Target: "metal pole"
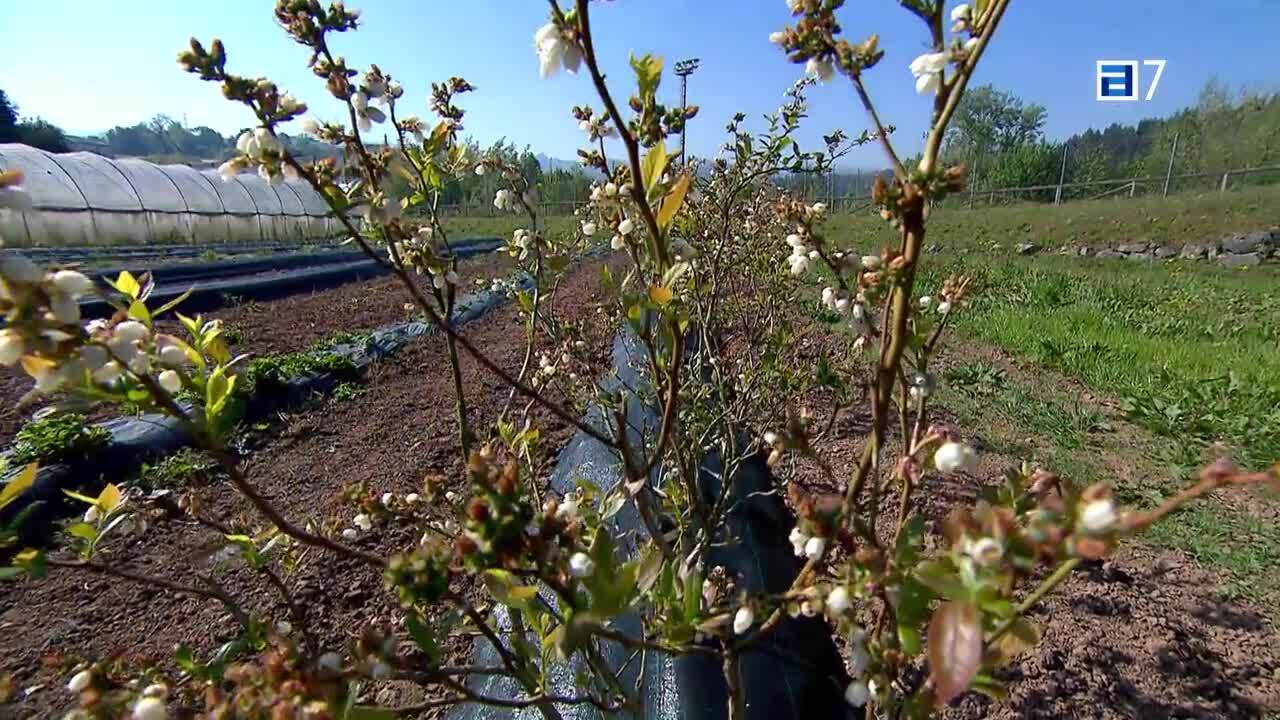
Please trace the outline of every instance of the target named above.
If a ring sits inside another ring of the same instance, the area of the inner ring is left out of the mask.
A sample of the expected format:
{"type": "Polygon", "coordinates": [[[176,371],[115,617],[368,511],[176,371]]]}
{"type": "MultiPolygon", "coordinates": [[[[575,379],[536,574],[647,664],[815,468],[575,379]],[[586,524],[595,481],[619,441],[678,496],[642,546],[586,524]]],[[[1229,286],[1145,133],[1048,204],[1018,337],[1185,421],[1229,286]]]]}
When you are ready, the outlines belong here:
{"type": "MultiPolygon", "coordinates": [[[[679,61],[675,65],[675,73],[681,77],[681,109],[682,113],[688,106],[687,101],[687,84],[688,76],[698,69],[700,62],[698,57],[679,61]]],[[[687,118],[681,123],[681,139],[680,158],[681,168],[686,165],[686,142],[687,118]]]]}
{"type": "Polygon", "coordinates": [[[980,162],[982,155],[975,150],[974,159],[974,170],[970,180],[970,190],[968,200],[968,209],[972,210],[974,205],[974,200],[980,162]]]}
{"type": "Polygon", "coordinates": [[[1174,162],[1176,155],[1180,132],[1175,132],[1168,164],[1167,168],[1166,177],[1163,188],[1162,197],[1167,197],[1171,179],[1174,162]]]}
{"type": "Polygon", "coordinates": [[[1055,196],[1054,204],[1058,206],[1061,202],[1063,190],[1063,185],[1065,178],[1065,172],[1068,153],[1069,143],[1064,143],[1064,145],[1059,178],[1055,196]]]}

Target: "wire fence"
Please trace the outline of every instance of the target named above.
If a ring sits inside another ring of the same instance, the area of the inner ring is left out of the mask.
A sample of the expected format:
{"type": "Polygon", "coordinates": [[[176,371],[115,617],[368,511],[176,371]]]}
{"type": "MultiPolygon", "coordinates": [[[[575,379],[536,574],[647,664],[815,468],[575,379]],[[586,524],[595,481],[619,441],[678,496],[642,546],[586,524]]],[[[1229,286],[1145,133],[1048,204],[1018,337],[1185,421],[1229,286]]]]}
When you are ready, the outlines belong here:
{"type": "MultiPolygon", "coordinates": [[[[1280,165],[1238,168],[1219,172],[1173,173],[1172,164],[1166,174],[1067,182],[1062,180],[1058,182],[1010,187],[983,187],[980,178],[966,190],[949,197],[941,204],[945,207],[986,207],[1020,204],[1059,204],[1084,200],[1141,198],[1191,192],[1216,192],[1225,193],[1238,188],[1280,183],[1280,165]]],[[[869,194],[835,194],[832,190],[834,183],[814,182],[792,189],[810,202],[824,201],[834,212],[858,212],[870,209],[872,204],[869,194]]],[[[490,204],[443,205],[444,215],[452,217],[495,217],[505,215],[490,204]]],[[[539,213],[545,217],[568,217],[588,204],[585,200],[561,201],[546,201],[539,204],[539,213]]]]}

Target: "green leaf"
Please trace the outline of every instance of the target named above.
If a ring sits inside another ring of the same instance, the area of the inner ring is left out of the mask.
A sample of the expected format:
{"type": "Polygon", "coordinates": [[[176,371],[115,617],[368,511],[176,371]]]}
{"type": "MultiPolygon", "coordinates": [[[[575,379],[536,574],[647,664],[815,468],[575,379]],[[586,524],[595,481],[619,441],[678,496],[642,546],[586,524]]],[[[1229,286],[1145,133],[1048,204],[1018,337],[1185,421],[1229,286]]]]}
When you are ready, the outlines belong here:
{"type": "Polygon", "coordinates": [[[231,395],[237,377],[227,375],[224,367],[219,367],[211,373],[206,384],[206,414],[211,420],[217,417],[231,395]]]}
{"type": "Polygon", "coordinates": [[[94,498],[83,495],[70,490],[63,489],[63,493],[75,499],[88,504],[96,506],[98,502],[97,498],[94,498]]]}
{"type": "Polygon", "coordinates": [[[193,675],[197,673],[199,668],[196,660],[192,648],[184,644],[179,646],[175,652],[175,664],[181,669],[193,675]]]}
{"type": "Polygon", "coordinates": [[[415,643],[427,656],[431,665],[436,665],[439,661],[441,650],[432,629],[422,622],[415,611],[406,616],[406,627],[415,643]]]}
{"type": "Polygon", "coordinates": [[[178,297],[164,304],[152,313],[152,317],[158,317],[171,310],[187,299],[191,294],[194,288],[189,288],[178,297]]]}
{"type": "Polygon", "coordinates": [[[638,58],[633,55],[630,59],[630,63],[636,74],[639,94],[642,101],[653,98],[660,83],[663,64],[663,57],[647,54],[638,58]]]}
{"type": "Polygon", "coordinates": [[[4,507],[15,499],[32,484],[36,476],[38,468],[38,463],[30,463],[23,468],[19,475],[5,485],[0,491],[0,508],[4,507]]]}
{"type": "Polygon", "coordinates": [[[114,282],[110,282],[111,286],[131,299],[137,299],[142,289],[137,279],[129,271],[122,271],[114,282]]]}
{"type": "Polygon", "coordinates": [[[684,588],[684,615],[685,621],[691,624],[696,620],[701,610],[703,577],[699,571],[692,571],[685,577],[684,588]]]}
{"type": "Polygon", "coordinates": [[[939,596],[949,600],[968,599],[970,594],[959,578],[950,560],[945,559],[931,560],[920,563],[915,569],[914,574],[917,579],[939,596]]]}
{"type": "Polygon", "coordinates": [[[659,141],[656,145],[650,148],[642,160],[641,167],[645,193],[649,192],[658,185],[667,166],[669,158],[663,141],[659,141]]]}
{"type": "Polygon", "coordinates": [[[683,204],[690,185],[690,176],[686,173],[681,176],[663,200],[657,215],[657,221],[661,230],[666,231],[683,204]]]}
{"type": "Polygon", "coordinates": [[[152,324],[152,316],[145,303],[141,300],[134,300],[130,305],[128,309],[128,316],[141,322],[150,328],[152,324]]]}
{"type": "Polygon", "coordinates": [[[520,609],[526,606],[529,601],[537,596],[537,587],[520,584],[512,573],[499,569],[487,569],[484,574],[484,579],[486,586],[495,599],[502,604],[514,608],[520,609]]]}
{"type": "Polygon", "coordinates": [[[637,585],[640,592],[646,594],[657,582],[664,566],[664,559],[661,553],[653,546],[647,546],[641,556],[637,570],[637,585]]]}
{"type": "Polygon", "coordinates": [[[977,607],[967,602],[950,601],[942,604],[935,612],[928,631],[930,669],[938,705],[943,707],[964,692],[977,674],[982,660],[983,642],[981,615],[977,607]]]}
{"type": "Polygon", "coordinates": [[[73,536],[91,542],[97,538],[98,534],[97,528],[92,524],[84,521],[73,524],[67,528],[67,532],[73,536]]]}
{"type": "Polygon", "coordinates": [[[14,555],[13,564],[25,572],[33,579],[42,579],[47,573],[47,556],[43,551],[32,548],[28,548],[14,555]]]}

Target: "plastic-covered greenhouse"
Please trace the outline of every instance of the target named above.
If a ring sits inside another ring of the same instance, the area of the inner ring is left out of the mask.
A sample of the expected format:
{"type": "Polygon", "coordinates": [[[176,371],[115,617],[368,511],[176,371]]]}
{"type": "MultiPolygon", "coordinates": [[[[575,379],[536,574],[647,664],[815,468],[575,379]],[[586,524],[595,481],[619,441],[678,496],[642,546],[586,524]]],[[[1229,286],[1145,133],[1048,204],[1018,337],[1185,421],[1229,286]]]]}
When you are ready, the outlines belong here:
{"type": "Polygon", "coordinates": [[[291,181],[272,186],[256,175],[245,174],[225,181],[214,171],[201,171],[182,165],[156,165],[140,159],[113,159],[85,152],[55,154],[20,144],[0,144],[0,170],[20,170],[25,176],[23,184],[35,207],[29,212],[0,212],[0,235],[8,246],[104,245],[166,243],[215,243],[304,241],[338,236],[338,226],[323,199],[305,182],[291,181]]]}

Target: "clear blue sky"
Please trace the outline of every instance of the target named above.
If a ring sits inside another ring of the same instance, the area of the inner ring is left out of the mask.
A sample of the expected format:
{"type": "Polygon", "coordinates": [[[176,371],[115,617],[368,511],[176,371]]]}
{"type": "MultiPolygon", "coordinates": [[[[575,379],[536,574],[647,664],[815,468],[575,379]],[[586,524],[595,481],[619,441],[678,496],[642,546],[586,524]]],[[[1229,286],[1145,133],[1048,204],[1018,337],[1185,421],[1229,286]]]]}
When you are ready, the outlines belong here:
{"type": "MultiPolygon", "coordinates": [[[[179,70],[174,58],[190,36],[224,39],[233,72],[271,77],[312,105],[315,116],[335,117],[336,107],[304,65],[305,54],[274,25],[270,0],[216,0],[212,2],[45,0],[5,3],[0,26],[0,85],[28,116],[42,116],[74,133],[139,122],[159,112],[228,134],[250,122],[247,111],[223,100],[215,88],[179,70]]],[[[1215,76],[1230,86],[1275,90],[1280,81],[1275,60],[1280,3],[1275,0],[1074,0],[1015,0],[977,78],[1048,107],[1047,135],[1058,139],[1083,129],[1164,114],[1194,102],[1205,81],[1215,76]],[[1167,58],[1168,65],[1153,102],[1097,103],[1094,98],[1095,59],[1167,58]]],[[[360,31],[340,37],[334,46],[355,68],[376,62],[406,86],[406,105],[424,116],[431,81],[461,74],[480,89],[466,99],[468,133],[483,143],[502,138],[569,160],[582,139],[568,108],[594,99],[586,72],[540,80],[531,37],[547,15],[541,0],[350,0],[365,13],[360,31]]],[[[778,105],[786,88],[802,72],[766,41],[788,18],[783,0],[622,0],[593,6],[597,44],[618,95],[625,98],[632,86],[626,62],[629,51],[660,53],[669,62],[692,55],[703,59],[703,68],[691,78],[690,97],[703,111],[690,127],[690,152],[709,153],[721,142],[723,124],[738,109],[756,117],[778,105]]],[[[841,18],[851,40],[878,31],[887,57],[868,77],[870,90],[888,123],[896,124],[904,153],[918,148],[927,100],[914,94],[907,63],[926,46],[923,27],[891,0],[853,0],[841,18]]],[[[867,123],[847,84],[838,81],[813,91],[807,137],[812,141],[837,126],[856,134],[867,123]]],[[[881,167],[878,149],[864,148],[851,158],[852,165],[881,167]]],[[[679,82],[668,74],[662,89],[674,101],[679,82]]]]}

